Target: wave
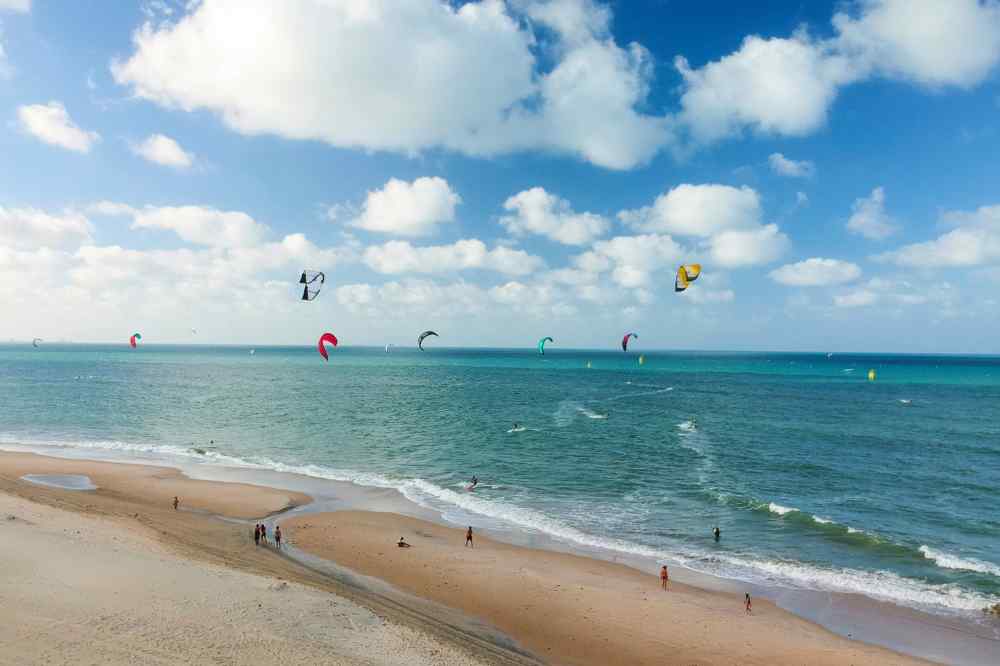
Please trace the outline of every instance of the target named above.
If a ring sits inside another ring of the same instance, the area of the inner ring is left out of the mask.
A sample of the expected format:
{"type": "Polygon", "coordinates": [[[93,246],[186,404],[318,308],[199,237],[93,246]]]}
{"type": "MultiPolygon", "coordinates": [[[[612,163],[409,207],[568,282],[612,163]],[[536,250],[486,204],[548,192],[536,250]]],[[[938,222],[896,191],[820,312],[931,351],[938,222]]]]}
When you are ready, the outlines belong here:
{"type": "Polygon", "coordinates": [[[584,407],[579,407],[578,412],[591,419],[607,419],[609,415],[605,414],[601,414],[584,407]]]}
{"type": "Polygon", "coordinates": [[[799,509],[792,507],[785,507],[776,503],[772,502],[767,505],[767,507],[770,512],[780,516],[784,516],[790,513],[795,512],[799,512],[799,509]]]}
{"type": "Polygon", "coordinates": [[[933,561],[937,566],[948,569],[976,572],[993,576],[1000,577],[1000,566],[995,564],[971,558],[967,559],[963,558],[947,553],[935,550],[925,545],[921,545],[919,549],[926,559],[933,561]]]}
{"type": "MultiPolygon", "coordinates": [[[[372,473],[338,469],[312,464],[288,464],[262,456],[237,457],[210,450],[199,454],[184,446],[137,444],[110,440],[88,441],[37,441],[0,436],[0,445],[45,449],[54,447],[103,451],[110,454],[144,454],[166,462],[181,460],[294,474],[372,487],[394,489],[414,503],[448,515],[457,509],[514,527],[540,533],[573,546],[594,549],[619,556],[630,556],[658,562],[671,561],[706,574],[732,579],[804,589],[863,594],[876,599],[938,612],[977,611],[994,601],[953,584],[933,584],[900,576],[892,572],[829,568],[800,562],[770,559],[750,554],[731,554],[714,550],[705,552],[682,546],[676,548],[656,547],[621,539],[590,534],[564,521],[539,511],[462,490],[452,490],[421,478],[395,479],[372,473]]],[[[791,517],[802,512],[773,503],[764,505],[770,512],[772,504],[781,515],[791,517]]]]}

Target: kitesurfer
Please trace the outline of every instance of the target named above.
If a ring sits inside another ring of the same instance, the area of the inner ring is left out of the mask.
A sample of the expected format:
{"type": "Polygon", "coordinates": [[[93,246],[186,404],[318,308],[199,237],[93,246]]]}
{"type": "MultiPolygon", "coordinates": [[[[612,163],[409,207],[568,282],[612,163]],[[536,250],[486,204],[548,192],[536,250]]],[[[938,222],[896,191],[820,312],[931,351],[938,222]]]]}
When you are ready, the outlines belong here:
{"type": "Polygon", "coordinates": [[[476,487],[478,483],[478,476],[474,475],[471,480],[471,485],[470,489],[476,487]]]}

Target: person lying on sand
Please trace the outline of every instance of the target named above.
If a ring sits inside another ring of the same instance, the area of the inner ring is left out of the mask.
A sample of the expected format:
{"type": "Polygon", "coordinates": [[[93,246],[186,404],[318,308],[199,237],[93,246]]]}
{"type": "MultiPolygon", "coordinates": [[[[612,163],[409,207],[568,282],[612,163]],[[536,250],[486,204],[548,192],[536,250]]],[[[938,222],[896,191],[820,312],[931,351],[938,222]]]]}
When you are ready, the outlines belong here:
{"type": "Polygon", "coordinates": [[[406,543],[403,537],[401,536],[397,544],[398,548],[410,548],[411,544],[406,543]]]}

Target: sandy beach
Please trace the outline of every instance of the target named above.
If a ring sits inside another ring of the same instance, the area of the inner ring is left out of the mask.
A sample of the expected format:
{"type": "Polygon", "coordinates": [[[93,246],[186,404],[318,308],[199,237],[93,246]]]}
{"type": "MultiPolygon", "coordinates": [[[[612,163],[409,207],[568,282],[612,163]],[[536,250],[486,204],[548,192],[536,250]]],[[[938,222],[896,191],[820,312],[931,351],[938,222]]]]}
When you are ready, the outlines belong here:
{"type": "Polygon", "coordinates": [[[347,511],[305,515],[283,523],[292,545],[390,583],[421,597],[432,599],[485,620],[518,639],[532,651],[556,663],[575,664],[857,664],[913,664],[925,662],[840,637],[757,598],[750,617],[744,612],[742,596],[708,591],[671,581],[668,591],[661,590],[656,570],[644,575],[630,567],[568,554],[518,547],[475,535],[473,548],[464,547],[465,532],[418,519],[385,513],[347,511]],[[402,535],[412,548],[398,548],[394,542],[402,535]]]}
{"type": "Polygon", "coordinates": [[[1,659],[14,663],[177,663],[249,663],[261,657],[281,657],[285,663],[401,663],[719,664],[913,664],[925,662],[837,636],[758,598],[748,618],[740,596],[706,591],[672,582],[664,593],[654,571],[647,575],[627,567],[578,556],[519,547],[476,536],[474,549],[463,547],[464,531],[394,514],[350,511],[308,514],[281,521],[287,543],[442,606],[407,603],[406,597],[350,587],[268,548],[256,548],[248,536],[253,523],[231,520],[261,517],[310,501],[306,495],[244,484],[194,481],[168,468],[59,459],[19,453],[0,453],[0,512],[3,516],[0,565],[7,573],[0,584],[6,604],[0,614],[0,639],[6,647],[1,659]],[[83,492],[47,488],[19,480],[25,474],[86,474],[100,489],[83,492]],[[483,624],[461,622],[445,606],[483,624]],[[169,505],[175,494],[183,498],[180,512],[169,505]],[[397,537],[404,536],[413,548],[396,548],[397,537]]]}

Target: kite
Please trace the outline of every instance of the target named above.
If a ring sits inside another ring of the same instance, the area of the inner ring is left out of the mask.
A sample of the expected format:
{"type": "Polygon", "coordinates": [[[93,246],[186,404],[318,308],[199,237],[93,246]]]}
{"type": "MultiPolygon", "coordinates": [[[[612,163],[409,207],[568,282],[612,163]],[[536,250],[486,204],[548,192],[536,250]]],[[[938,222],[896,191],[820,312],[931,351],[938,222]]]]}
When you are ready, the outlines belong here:
{"type": "Polygon", "coordinates": [[[695,281],[699,277],[701,269],[700,264],[685,264],[678,267],[675,282],[675,292],[681,292],[687,289],[691,282],[695,281]]]}
{"type": "Polygon", "coordinates": [[[32,341],[32,346],[37,348],[40,345],[37,343],[43,342],[43,339],[39,338],[34,338],[32,341]]]}
{"type": "Polygon", "coordinates": [[[325,281],[325,276],[323,272],[306,270],[303,270],[299,282],[303,286],[303,290],[301,300],[306,301],[312,301],[318,296],[325,281]]]}
{"type": "Polygon", "coordinates": [[[554,338],[547,336],[540,339],[537,346],[540,354],[545,355],[545,346],[546,342],[554,342],[554,338]]]}
{"type": "Polygon", "coordinates": [[[418,343],[418,348],[423,351],[422,343],[426,337],[431,336],[439,337],[437,333],[431,330],[427,330],[420,334],[417,339],[418,343]]]}
{"type": "Polygon", "coordinates": [[[678,268],[675,280],[675,292],[681,292],[687,289],[690,283],[694,281],[699,277],[701,269],[700,264],[687,264],[682,265],[678,268]]]}
{"type": "Polygon", "coordinates": [[[325,343],[331,344],[334,347],[338,346],[338,340],[332,333],[326,332],[319,339],[317,346],[319,354],[328,362],[329,358],[325,343]]]}
{"type": "Polygon", "coordinates": [[[638,339],[638,335],[634,332],[630,332],[625,334],[621,342],[622,351],[626,353],[630,338],[638,339]]]}
{"type": "Polygon", "coordinates": [[[133,348],[137,348],[137,342],[143,338],[140,333],[136,332],[130,338],[129,344],[133,348]]]}

